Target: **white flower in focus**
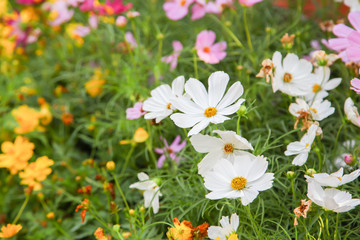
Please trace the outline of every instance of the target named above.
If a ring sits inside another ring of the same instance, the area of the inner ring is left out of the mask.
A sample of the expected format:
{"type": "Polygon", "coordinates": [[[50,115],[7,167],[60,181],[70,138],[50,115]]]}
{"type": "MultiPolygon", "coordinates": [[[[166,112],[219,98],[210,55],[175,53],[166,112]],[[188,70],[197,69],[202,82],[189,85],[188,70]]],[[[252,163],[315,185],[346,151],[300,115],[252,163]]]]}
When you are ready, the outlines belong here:
{"type": "Polygon", "coordinates": [[[248,152],[241,151],[248,149],[253,150],[252,145],[244,138],[238,135],[233,131],[226,131],[214,130],[213,132],[218,134],[221,137],[219,138],[207,135],[198,134],[191,136],[190,140],[195,150],[201,153],[208,153],[202,160],[198,165],[198,173],[204,177],[205,174],[213,168],[217,161],[223,158],[227,159],[233,162],[236,155],[247,153],[248,152]]]}
{"type": "Polygon", "coordinates": [[[308,155],[311,149],[311,146],[314,140],[316,135],[316,131],[318,127],[317,125],[313,124],[308,130],[308,132],[302,137],[300,141],[293,142],[288,145],[286,150],[284,154],[287,156],[293,155],[297,155],[292,162],[292,164],[299,166],[301,166],[307,161],[308,155]]]}
{"type": "Polygon", "coordinates": [[[220,223],[222,227],[216,226],[210,226],[208,229],[208,237],[211,239],[216,239],[220,238],[220,240],[226,240],[231,234],[235,233],[239,226],[239,216],[235,213],[233,213],[230,218],[230,222],[228,216],[223,216],[220,221],[220,223]]]}
{"type": "Polygon", "coordinates": [[[360,4],[359,0],[344,0],[344,4],[348,6],[349,7],[351,12],[356,11],[360,11],[360,4]]]}
{"type": "Polygon", "coordinates": [[[290,53],[289,52],[282,62],[282,57],[281,53],[277,51],[273,55],[272,62],[273,60],[275,70],[272,84],[273,92],[280,91],[289,95],[294,96],[303,96],[311,92],[311,85],[315,80],[315,76],[312,72],[313,67],[311,63],[304,59],[299,59],[297,55],[290,53]]]}
{"type": "Polygon", "coordinates": [[[172,99],[173,106],[184,113],[175,113],[170,117],[176,125],[182,128],[187,128],[192,127],[188,134],[188,136],[199,133],[203,129],[207,127],[211,123],[217,124],[229,119],[226,115],[230,115],[234,113],[239,109],[241,104],[246,100],[242,99],[239,99],[244,90],[240,82],[234,83],[229,89],[225,95],[226,88],[229,81],[229,75],[222,71],[218,71],[211,74],[208,80],[208,93],[206,90],[204,85],[197,79],[191,78],[185,83],[185,90],[192,100],[182,97],[172,99]]]}
{"type": "Polygon", "coordinates": [[[329,80],[330,76],[330,68],[328,67],[321,67],[315,69],[315,76],[314,80],[311,84],[311,91],[307,94],[305,96],[306,102],[310,102],[314,100],[320,100],[328,96],[328,92],[326,91],[329,91],[335,88],[341,83],[342,79],[340,78],[336,78],[329,80]]]}
{"type": "Polygon", "coordinates": [[[153,210],[154,214],[156,214],[159,210],[159,198],[161,195],[159,186],[153,181],[149,180],[149,176],[143,172],[139,172],[137,176],[140,181],[130,185],[129,188],[135,188],[140,190],[143,191],[144,199],[144,208],[148,208],[151,203],[153,210]]]}
{"type": "Polygon", "coordinates": [[[360,169],[356,170],[349,174],[343,175],[343,168],[340,168],[338,171],[330,174],[324,173],[313,174],[313,178],[306,175],[304,176],[309,184],[311,181],[315,181],[318,183],[322,186],[335,187],[337,187],[350,182],[356,179],[360,174],[360,169]]]}
{"type": "Polygon", "coordinates": [[[356,126],[360,127],[360,119],[359,114],[357,109],[354,105],[354,103],[350,97],[346,99],[344,106],[344,111],[349,121],[355,125],[356,126]]]}
{"type": "Polygon", "coordinates": [[[324,208],[325,209],[333,211],[338,213],[342,212],[346,212],[352,209],[356,206],[360,204],[360,199],[352,199],[352,195],[350,193],[333,188],[328,188],[324,190],[317,182],[313,181],[308,184],[308,191],[307,196],[316,204],[324,208]]]}
{"type": "Polygon", "coordinates": [[[185,79],[182,75],[173,80],[172,84],[172,88],[166,84],[160,86],[151,91],[151,97],[144,101],[143,108],[144,111],[149,112],[143,117],[146,119],[156,119],[156,123],[158,123],[165,118],[172,114],[176,108],[172,105],[171,99],[176,98],[182,96],[184,89],[184,85],[185,79]]]}
{"type": "Polygon", "coordinates": [[[274,173],[265,173],[269,164],[264,156],[255,156],[251,154],[247,154],[245,155],[235,156],[233,163],[226,159],[219,160],[212,170],[207,173],[204,178],[204,184],[207,189],[213,192],[206,194],[206,198],[214,200],[218,199],[227,198],[233,199],[240,198],[243,205],[247,205],[255,199],[260,191],[266,190],[272,187],[274,177],[274,173]]]}
{"type": "Polygon", "coordinates": [[[293,116],[302,118],[301,114],[310,114],[312,119],[316,121],[320,121],[326,118],[335,112],[335,107],[331,107],[331,103],[327,100],[324,101],[320,100],[316,100],[310,107],[303,99],[297,98],[295,103],[291,103],[289,107],[289,111],[293,116]]]}

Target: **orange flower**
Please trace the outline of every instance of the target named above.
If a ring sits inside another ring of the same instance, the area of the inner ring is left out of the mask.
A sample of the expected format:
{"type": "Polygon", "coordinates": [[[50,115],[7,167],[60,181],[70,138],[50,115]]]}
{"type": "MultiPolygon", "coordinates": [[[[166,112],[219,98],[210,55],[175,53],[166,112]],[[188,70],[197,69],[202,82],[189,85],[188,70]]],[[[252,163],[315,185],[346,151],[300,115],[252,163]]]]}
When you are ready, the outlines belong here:
{"type": "Polygon", "coordinates": [[[200,240],[206,237],[207,237],[208,234],[207,231],[209,227],[209,224],[205,222],[205,223],[202,224],[194,228],[193,233],[193,237],[194,235],[195,239],[200,240]]]}
{"type": "Polygon", "coordinates": [[[70,113],[66,112],[62,114],[62,120],[65,125],[70,125],[73,121],[73,115],[70,113]]]}
{"type": "Polygon", "coordinates": [[[33,150],[35,147],[34,143],[29,142],[29,140],[21,136],[19,136],[15,139],[14,143],[7,141],[3,142],[1,146],[1,151],[2,149],[3,154],[0,154],[0,168],[7,168],[10,170],[11,174],[15,174],[19,171],[25,169],[28,164],[28,162],[31,158],[33,154],[33,150]]]}
{"type": "Polygon", "coordinates": [[[105,80],[101,79],[93,79],[85,83],[85,87],[86,91],[90,96],[94,98],[95,97],[102,93],[103,88],[102,87],[106,82],[105,80]]]}
{"type": "Polygon", "coordinates": [[[96,239],[101,240],[108,240],[112,239],[110,237],[105,235],[103,231],[103,228],[99,227],[98,227],[96,231],[95,230],[94,234],[96,238],[96,239]]]}
{"type": "Polygon", "coordinates": [[[19,134],[23,134],[31,132],[37,130],[43,130],[43,128],[39,126],[39,119],[42,118],[42,114],[34,109],[29,107],[26,105],[22,105],[16,109],[12,110],[11,114],[12,114],[20,126],[14,129],[15,133],[19,134]]]}
{"type": "Polygon", "coordinates": [[[50,159],[46,156],[42,156],[44,157],[39,157],[36,161],[31,163],[25,168],[24,172],[20,172],[19,174],[20,178],[22,178],[21,184],[23,185],[27,185],[35,190],[38,190],[42,188],[42,184],[40,182],[45,180],[48,175],[52,172],[52,169],[49,167],[54,164],[54,161],[50,159]]]}
{"type": "Polygon", "coordinates": [[[168,229],[167,235],[168,239],[173,240],[189,240],[193,239],[193,227],[191,223],[191,222],[184,220],[180,223],[178,219],[176,218],[173,219],[174,225],[174,227],[168,229]]]}
{"type": "Polygon", "coordinates": [[[12,224],[7,224],[6,226],[2,226],[0,234],[0,238],[10,238],[16,235],[22,228],[22,227],[19,223],[18,225],[12,224]]]}
{"type": "Polygon", "coordinates": [[[82,224],[85,220],[86,213],[89,207],[89,203],[90,203],[88,199],[86,197],[82,202],[82,203],[78,205],[75,211],[76,212],[80,211],[79,210],[79,209],[83,209],[80,214],[80,215],[82,219],[82,224]]]}

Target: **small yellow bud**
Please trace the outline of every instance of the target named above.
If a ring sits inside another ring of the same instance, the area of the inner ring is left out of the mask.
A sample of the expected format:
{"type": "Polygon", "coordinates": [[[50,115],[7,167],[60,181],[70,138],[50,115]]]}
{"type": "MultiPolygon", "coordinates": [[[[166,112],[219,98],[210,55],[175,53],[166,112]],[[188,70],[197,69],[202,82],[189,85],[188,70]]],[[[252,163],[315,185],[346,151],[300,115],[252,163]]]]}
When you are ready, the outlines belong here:
{"type": "Polygon", "coordinates": [[[135,210],[134,209],[130,209],[129,212],[130,216],[134,216],[135,214],[135,210]]]}
{"type": "Polygon", "coordinates": [[[130,237],[131,235],[131,233],[129,232],[126,232],[122,233],[122,236],[126,239],[130,237]]]}
{"type": "Polygon", "coordinates": [[[55,217],[55,216],[54,212],[51,212],[47,213],[46,217],[49,219],[54,219],[55,217]]]}
{"type": "Polygon", "coordinates": [[[116,166],[114,161],[108,161],[106,164],[106,166],[107,170],[111,171],[115,169],[115,165],[116,166]]]}

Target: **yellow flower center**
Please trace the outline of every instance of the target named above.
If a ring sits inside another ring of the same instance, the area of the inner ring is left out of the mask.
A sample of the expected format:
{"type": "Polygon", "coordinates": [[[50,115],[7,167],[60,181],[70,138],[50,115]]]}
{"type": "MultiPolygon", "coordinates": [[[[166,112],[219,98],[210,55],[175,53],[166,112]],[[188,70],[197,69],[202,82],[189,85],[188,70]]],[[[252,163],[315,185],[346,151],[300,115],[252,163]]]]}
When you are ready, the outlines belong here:
{"type": "Polygon", "coordinates": [[[305,146],[306,149],[309,145],[309,144],[308,142],[305,146]]]}
{"type": "Polygon", "coordinates": [[[182,0],[180,3],[181,6],[184,6],[186,4],[186,0],[182,0]]]}
{"type": "Polygon", "coordinates": [[[313,87],[312,91],[315,93],[319,91],[320,89],[321,91],[321,88],[319,84],[314,84],[313,87]]]}
{"type": "Polygon", "coordinates": [[[224,152],[228,154],[232,153],[234,149],[233,145],[231,144],[225,144],[224,148],[224,152]]]}
{"type": "Polygon", "coordinates": [[[247,180],[246,178],[242,177],[236,177],[231,180],[231,187],[236,190],[240,190],[244,188],[246,186],[247,180]]]}
{"type": "Polygon", "coordinates": [[[314,108],[309,108],[309,110],[313,111],[316,115],[317,111],[315,108],[314,108]]]}
{"type": "Polygon", "coordinates": [[[217,109],[213,107],[209,107],[205,110],[204,115],[207,117],[211,117],[216,115],[217,111],[217,109]]]}
{"type": "Polygon", "coordinates": [[[236,233],[232,233],[227,239],[228,240],[238,240],[238,237],[236,233]]]}
{"type": "Polygon", "coordinates": [[[336,177],[341,181],[342,181],[342,178],[340,177],[336,177]]]}
{"type": "Polygon", "coordinates": [[[293,78],[291,74],[289,73],[285,73],[283,79],[283,81],[288,83],[291,82],[292,78],[293,78]]]}
{"type": "Polygon", "coordinates": [[[167,109],[171,109],[171,103],[168,103],[166,107],[167,109]]]}

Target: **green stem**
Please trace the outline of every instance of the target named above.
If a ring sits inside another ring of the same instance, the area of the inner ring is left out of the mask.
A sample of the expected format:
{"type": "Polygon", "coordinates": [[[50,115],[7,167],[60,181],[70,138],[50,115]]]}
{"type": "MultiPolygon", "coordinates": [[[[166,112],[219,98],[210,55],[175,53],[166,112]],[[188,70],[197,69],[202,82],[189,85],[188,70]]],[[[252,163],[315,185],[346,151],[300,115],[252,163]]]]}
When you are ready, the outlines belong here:
{"type": "Polygon", "coordinates": [[[339,217],[339,213],[337,213],[336,219],[336,223],[334,236],[334,240],[337,240],[338,238],[338,229],[339,217]]]}
{"type": "Polygon", "coordinates": [[[195,78],[198,79],[199,78],[198,74],[197,61],[197,56],[195,52],[193,52],[193,64],[194,68],[195,78]]]}
{"type": "Polygon", "coordinates": [[[249,49],[252,51],[253,51],[252,43],[250,34],[247,21],[247,7],[243,7],[243,18],[245,30],[246,35],[249,49]]]}
{"type": "Polygon", "coordinates": [[[135,145],[132,145],[130,151],[129,151],[127,156],[125,160],[125,162],[123,166],[122,170],[120,174],[121,177],[124,177],[122,176],[125,172],[127,167],[131,156],[135,148],[135,145]]]}
{"type": "Polygon", "coordinates": [[[240,133],[240,121],[241,117],[239,114],[237,122],[237,132],[236,130],[238,136],[240,133]]]}
{"type": "Polygon", "coordinates": [[[15,218],[15,219],[12,224],[16,224],[16,223],[19,219],[23,212],[30,198],[30,194],[26,194],[26,196],[25,200],[22,205],[16,217],[15,218]]]}
{"type": "Polygon", "coordinates": [[[295,188],[294,179],[291,179],[292,189],[293,198],[293,202],[296,203],[296,195],[295,188]]]}
{"type": "Polygon", "coordinates": [[[114,172],[112,172],[113,177],[115,181],[115,183],[118,189],[123,200],[127,210],[129,210],[129,206],[127,202],[126,198],[121,188],[117,178],[116,177],[114,172]]]}
{"type": "Polygon", "coordinates": [[[249,206],[245,206],[246,209],[250,219],[255,230],[258,237],[257,239],[262,239],[262,237],[260,236],[262,236],[254,219],[251,213],[249,206]]]}
{"type": "Polygon", "coordinates": [[[238,47],[243,48],[244,48],[243,44],[241,42],[236,36],[223,22],[224,21],[220,21],[215,15],[210,15],[210,17],[214,19],[217,23],[221,25],[224,29],[234,41],[238,47]]]}

